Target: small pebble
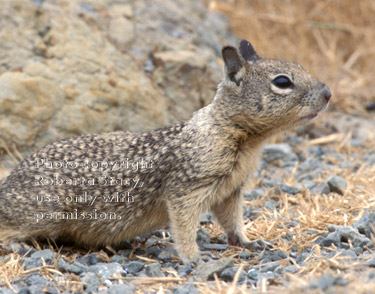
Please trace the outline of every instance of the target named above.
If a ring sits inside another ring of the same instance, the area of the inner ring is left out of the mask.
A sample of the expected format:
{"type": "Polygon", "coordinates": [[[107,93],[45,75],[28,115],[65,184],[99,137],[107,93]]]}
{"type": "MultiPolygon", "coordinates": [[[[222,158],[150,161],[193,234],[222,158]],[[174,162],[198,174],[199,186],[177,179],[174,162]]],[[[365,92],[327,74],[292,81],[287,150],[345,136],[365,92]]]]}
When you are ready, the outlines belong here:
{"type": "Polygon", "coordinates": [[[198,266],[196,270],[196,275],[204,280],[206,280],[212,278],[215,273],[218,275],[225,269],[229,267],[233,267],[233,263],[234,263],[233,257],[230,257],[226,258],[222,258],[218,260],[213,260],[206,263],[203,263],[198,266]]]}
{"type": "Polygon", "coordinates": [[[329,178],[327,182],[329,186],[331,192],[333,192],[343,195],[344,192],[347,187],[347,183],[345,179],[339,176],[335,175],[329,178]]]}
{"type": "Polygon", "coordinates": [[[276,160],[283,160],[285,161],[293,157],[293,152],[291,146],[287,144],[272,144],[274,145],[269,145],[264,147],[263,152],[263,158],[265,162],[270,163],[276,160]]]}
{"type": "Polygon", "coordinates": [[[272,211],[276,209],[277,205],[276,201],[272,199],[271,199],[265,202],[265,208],[267,208],[267,209],[272,211]]]}
{"type": "Polygon", "coordinates": [[[374,268],[375,268],[375,258],[371,259],[367,264],[367,266],[374,268]]]}
{"type": "Polygon", "coordinates": [[[357,229],[359,233],[364,235],[368,237],[369,238],[371,238],[371,235],[375,236],[375,212],[370,212],[372,213],[367,213],[362,216],[361,219],[354,223],[353,227],[357,229]]]}
{"type": "Polygon", "coordinates": [[[109,279],[114,277],[119,273],[125,277],[126,273],[123,269],[121,265],[117,263],[98,263],[98,264],[90,266],[89,265],[88,271],[91,272],[97,273],[102,279],[109,279]]]}
{"type": "Polygon", "coordinates": [[[264,273],[265,272],[269,272],[269,271],[273,272],[276,268],[280,267],[280,262],[278,261],[274,262],[271,262],[263,266],[262,266],[260,271],[264,273]]]}
{"type": "Polygon", "coordinates": [[[144,267],[145,263],[142,261],[131,261],[127,263],[126,263],[123,265],[122,266],[123,268],[127,273],[134,274],[140,271],[144,267]]]}
{"type": "Polygon", "coordinates": [[[210,234],[207,230],[203,228],[199,228],[197,232],[196,243],[197,241],[198,246],[202,247],[205,243],[206,244],[210,243],[210,234]]]}
{"type": "MultiPolygon", "coordinates": [[[[227,282],[232,282],[239,269],[239,267],[230,267],[223,270],[220,275],[220,278],[227,282]]],[[[240,283],[244,281],[246,277],[246,275],[244,271],[242,269],[241,271],[238,278],[238,282],[240,283]]]]}
{"type": "Polygon", "coordinates": [[[229,248],[228,244],[203,244],[203,246],[201,246],[205,249],[203,250],[227,250],[229,248]]]}
{"type": "Polygon", "coordinates": [[[160,263],[153,263],[145,266],[145,272],[148,277],[163,277],[166,275],[161,271],[161,267],[160,263]]]}
{"type": "Polygon", "coordinates": [[[199,293],[196,287],[191,283],[187,283],[187,284],[179,286],[175,288],[174,289],[173,294],[197,294],[199,293]]]}
{"type": "Polygon", "coordinates": [[[294,273],[298,272],[298,267],[295,265],[288,265],[290,266],[286,266],[284,269],[285,272],[294,273]]]}
{"type": "Polygon", "coordinates": [[[123,284],[114,284],[109,286],[106,293],[109,294],[133,294],[136,289],[137,288],[133,285],[123,284]]]}
{"type": "Polygon", "coordinates": [[[281,184],[280,187],[282,191],[288,194],[294,195],[301,192],[303,188],[301,184],[298,183],[296,186],[290,186],[285,184],[281,184]]]}

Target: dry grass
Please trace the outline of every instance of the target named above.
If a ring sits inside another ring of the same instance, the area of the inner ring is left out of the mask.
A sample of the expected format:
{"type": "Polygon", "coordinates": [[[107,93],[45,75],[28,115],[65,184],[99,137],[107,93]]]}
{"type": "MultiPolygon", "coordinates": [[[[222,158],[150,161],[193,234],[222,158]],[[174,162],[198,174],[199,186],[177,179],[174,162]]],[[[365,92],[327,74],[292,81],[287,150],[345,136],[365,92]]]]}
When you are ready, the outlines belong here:
{"type": "Polygon", "coordinates": [[[206,1],[211,9],[223,12],[228,16],[232,30],[237,36],[250,40],[260,54],[264,56],[285,59],[300,63],[322,81],[329,85],[334,94],[333,102],[336,107],[346,112],[363,114],[364,106],[371,101],[375,101],[375,85],[373,81],[375,74],[375,2],[371,0],[352,1],[348,0],[306,0],[302,1],[280,0],[220,0],[216,1],[206,1]]]}

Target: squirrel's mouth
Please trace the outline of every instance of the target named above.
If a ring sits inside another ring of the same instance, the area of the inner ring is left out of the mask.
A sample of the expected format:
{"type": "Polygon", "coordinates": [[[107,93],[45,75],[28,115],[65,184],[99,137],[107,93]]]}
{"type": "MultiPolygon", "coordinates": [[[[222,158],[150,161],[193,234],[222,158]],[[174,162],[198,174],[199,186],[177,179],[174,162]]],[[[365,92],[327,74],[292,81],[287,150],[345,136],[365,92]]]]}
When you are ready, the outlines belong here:
{"type": "Polygon", "coordinates": [[[307,115],[302,116],[300,119],[301,120],[305,120],[309,121],[315,119],[318,115],[320,112],[324,111],[328,108],[328,104],[330,103],[327,103],[323,105],[320,109],[315,112],[311,113],[307,115]]]}
{"type": "Polygon", "coordinates": [[[318,114],[318,112],[314,113],[301,117],[303,118],[301,119],[309,119],[310,120],[316,118],[318,114]]]}

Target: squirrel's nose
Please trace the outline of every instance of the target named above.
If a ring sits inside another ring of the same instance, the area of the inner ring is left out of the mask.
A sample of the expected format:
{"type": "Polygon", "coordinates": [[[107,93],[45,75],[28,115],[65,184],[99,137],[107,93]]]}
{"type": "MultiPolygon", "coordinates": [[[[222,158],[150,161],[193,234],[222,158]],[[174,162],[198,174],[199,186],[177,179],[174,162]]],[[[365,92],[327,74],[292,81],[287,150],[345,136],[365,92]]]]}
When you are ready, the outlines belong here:
{"type": "Polygon", "coordinates": [[[328,103],[332,95],[332,94],[329,88],[327,87],[325,87],[325,88],[322,94],[323,94],[324,97],[327,103],[328,103]]]}

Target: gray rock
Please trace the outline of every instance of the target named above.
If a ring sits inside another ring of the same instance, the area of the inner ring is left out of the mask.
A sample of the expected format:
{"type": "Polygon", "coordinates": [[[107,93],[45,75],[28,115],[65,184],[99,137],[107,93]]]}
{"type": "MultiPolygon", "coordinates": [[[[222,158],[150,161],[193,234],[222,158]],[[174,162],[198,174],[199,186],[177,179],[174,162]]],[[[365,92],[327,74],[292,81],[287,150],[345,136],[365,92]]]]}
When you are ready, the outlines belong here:
{"type": "Polygon", "coordinates": [[[288,160],[293,157],[293,152],[291,147],[287,144],[272,144],[274,145],[269,145],[264,147],[263,154],[263,158],[265,162],[270,163],[276,160],[281,160],[285,161],[288,160]]]}
{"type": "Polygon", "coordinates": [[[58,264],[58,269],[62,272],[66,272],[73,273],[78,275],[89,270],[89,267],[86,266],[80,263],[76,260],[73,264],[71,264],[65,261],[64,259],[60,258],[58,264]]]}
{"type": "Polygon", "coordinates": [[[202,215],[200,221],[200,223],[201,225],[210,224],[212,223],[212,218],[211,214],[205,213],[203,214],[202,215]]]}
{"type": "Polygon", "coordinates": [[[176,250],[174,245],[172,244],[168,244],[162,248],[160,253],[158,255],[158,259],[164,262],[166,262],[171,261],[173,256],[178,256],[177,250],[176,250]]]}
{"type": "Polygon", "coordinates": [[[114,277],[116,273],[120,273],[122,275],[126,275],[126,273],[123,269],[121,265],[117,263],[97,263],[99,264],[89,266],[88,271],[91,272],[97,273],[102,279],[107,279],[112,278],[114,277]]]}
{"type": "MultiPolygon", "coordinates": [[[[239,267],[230,267],[223,270],[220,275],[220,278],[227,282],[232,282],[239,269],[239,267]]],[[[239,275],[238,280],[239,283],[243,282],[246,278],[246,274],[242,269],[239,275]]]]}
{"type": "Polygon", "coordinates": [[[181,286],[175,287],[173,293],[176,294],[198,294],[198,290],[197,289],[192,283],[188,283],[186,284],[181,286]]]}
{"type": "Polygon", "coordinates": [[[187,265],[185,266],[179,270],[178,269],[178,273],[179,277],[184,278],[188,276],[192,271],[192,267],[191,265],[187,265]]]}
{"type": "Polygon", "coordinates": [[[137,288],[133,285],[121,284],[115,284],[109,286],[106,292],[108,294],[133,294],[136,289],[137,288]]]}
{"type": "Polygon", "coordinates": [[[256,189],[244,191],[243,194],[245,199],[252,200],[254,200],[263,197],[265,192],[264,191],[262,188],[256,188],[256,189]]]}
{"type": "Polygon", "coordinates": [[[1,289],[0,290],[0,294],[13,294],[15,293],[12,289],[8,288],[3,288],[1,289]]]}
{"type": "Polygon", "coordinates": [[[118,251],[119,255],[123,256],[124,257],[128,257],[132,251],[131,249],[127,249],[125,250],[120,250],[118,251]]]}
{"type": "Polygon", "coordinates": [[[295,265],[288,265],[290,266],[286,266],[284,269],[285,272],[294,273],[298,272],[298,267],[295,265]]]}
{"type": "Polygon", "coordinates": [[[305,260],[310,256],[310,254],[306,252],[303,252],[297,256],[296,261],[299,265],[302,265],[305,260]]]}
{"type": "Polygon", "coordinates": [[[359,139],[350,139],[350,145],[353,147],[361,147],[363,146],[363,142],[359,139]]]}
{"type": "Polygon", "coordinates": [[[214,273],[215,274],[220,275],[221,272],[225,269],[229,267],[233,267],[233,263],[234,263],[233,257],[227,257],[229,258],[224,258],[217,260],[213,260],[206,263],[203,263],[198,266],[196,270],[196,275],[204,280],[210,279],[213,278],[214,273]]]}
{"type": "Polygon", "coordinates": [[[310,289],[314,289],[319,288],[323,291],[325,291],[335,285],[344,286],[348,284],[348,281],[345,279],[339,276],[338,277],[334,277],[328,274],[324,274],[319,280],[311,282],[309,286],[310,289]]]}
{"type": "Polygon", "coordinates": [[[262,267],[260,271],[262,272],[262,273],[271,271],[271,272],[275,271],[276,268],[280,267],[280,262],[278,261],[274,261],[276,262],[271,262],[264,265],[264,267],[262,264],[262,267]]]}
{"type": "Polygon", "coordinates": [[[345,179],[339,176],[335,175],[329,178],[327,182],[329,186],[331,192],[333,192],[343,195],[343,194],[347,187],[347,183],[345,179]]]}
{"type": "Polygon", "coordinates": [[[360,234],[357,229],[347,226],[342,226],[328,225],[328,230],[332,233],[329,233],[327,237],[322,239],[320,242],[321,245],[329,247],[330,243],[334,243],[336,247],[349,248],[348,244],[349,240],[350,240],[354,247],[359,247],[363,248],[365,246],[369,247],[373,246],[371,240],[364,235],[360,234]]]}
{"type": "MultiPolygon", "coordinates": [[[[307,189],[310,191],[311,191],[316,187],[317,187],[318,184],[312,181],[308,180],[303,180],[302,183],[306,188],[307,189]]],[[[328,184],[327,185],[328,187],[328,184]]]]}
{"type": "Polygon", "coordinates": [[[357,257],[357,256],[356,252],[352,249],[345,249],[347,250],[343,250],[340,254],[340,256],[344,257],[348,257],[352,259],[356,259],[357,257]]]}
{"type": "Polygon", "coordinates": [[[289,227],[287,228],[297,227],[300,223],[300,221],[298,220],[292,220],[292,221],[285,223],[285,226],[289,227]]]}
{"type": "Polygon", "coordinates": [[[282,276],[284,273],[284,269],[281,265],[280,267],[277,267],[274,271],[275,274],[279,276],[282,276]]]}
{"type": "Polygon", "coordinates": [[[30,276],[30,277],[26,279],[26,283],[28,287],[29,286],[38,284],[45,285],[47,284],[47,280],[43,277],[38,275],[34,275],[30,276]]]}
{"type": "Polygon", "coordinates": [[[362,249],[364,248],[359,247],[355,247],[351,249],[358,255],[356,256],[358,256],[362,254],[364,250],[362,249]]]}
{"type": "Polygon", "coordinates": [[[374,268],[375,268],[375,258],[372,258],[367,264],[367,266],[374,268]]]}
{"type": "Polygon", "coordinates": [[[245,250],[241,252],[240,251],[239,258],[242,259],[247,260],[251,258],[253,255],[250,251],[246,250],[245,250]]]}
{"type": "Polygon", "coordinates": [[[31,256],[31,258],[35,259],[39,259],[43,258],[46,263],[48,264],[52,264],[53,260],[53,254],[51,250],[49,249],[44,249],[46,250],[42,250],[34,252],[31,256]]]}
{"type": "Polygon", "coordinates": [[[131,274],[134,274],[140,271],[144,267],[145,263],[142,261],[131,261],[123,265],[123,269],[127,272],[131,274]]]}
{"type": "Polygon", "coordinates": [[[253,220],[259,217],[260,215],[261,217],[261,213],[260,209],[252,207],[248,208],[250,209],[244,209],[244,219],[248,219],[253,220]]]}
{"type": "Polygon", "coordinates": [[[98,263],[98,259],[96,255],[93,253],[90,254],[85,256],[81,256],[75,260],[84,265],[94,265],[98,263]]]}
{"type": "Polygon", "coordinates": [[[89,293],[96,292],[98,287],[101,285],[99,284],[101,284],[97,275],[95,272],[88,272],[81,276],[80,280],[84,283],[85,283],[85,291],[89,293]]]}
{"type": "Polygon", "coordinates": [[[197,241],[198,246],[202,247],[205,244],[209,244],[210,242],[210,234],[207,230],[203,228],[199,228],[197,232],[196,243],[197,241]]]}
{"type": "Polygon", "coordinates": [[[230,247],[229,246],[228,244],[203,244],[203,246],[202,246],[204,250],[226,250],[230,247]]]}
{"type": "MultiPolygon", "coordinates": [[[[38,285],[32,285],[27,288],[27,292],[24,293],[35,294],[45,293],[54,294],[58,294],[59,292],[56,288],[40,284],[36,284],[38,285]]],[[[20,290],[19,294],[21,292],[20,290]]],[[[25,289],[24,287],[23,289],[25,289]]]]}
{"type": "Polygon", "coordinates": [[[323,182],[313,186],[313,188],[311,190],[312,193],[317,194],[321,194],[319,195],[325,194],[329,194],[330,192],[330,188],[328,184],[329,183],[323,182]]]}
{"type": "Polygon", "coordinates": [[[250,269],[247,274],[247,277],[253,280],[258,280],[259,278],[262,274],[259,270],[255,269],[250,269]]]}
{"type": "Polygon", "coordinates": [[[218,244],[228,244],[228,236],[225,234],[222,235],[218,237],[217,238],[215,243],[218,244]]]}
{"type": "Polygon", "coordinates": [[[22,262],[25,266],[25,270],[28,270],[42,266],[42,261],[39,259],[34,259],[30,257],[26,257],[24,258],[23,258],[22,262]]]}
{"type": "Polygon", "coordinates": [[[43,266],[43,264],[51,265],[54,265],[54,260],[52,256],[52,252],[48,249],[47,250],[37,251],[30,256],[32,257],[26,257],[22,260],[25,265],[25,269],[28,270],[39,267],[43,266]],[[43,263],[42,258],[44,259],[44,263],[43,263]]]}
{"type": "Polygon", "coordinates": [[[325,291],[334,285],[335,279],[335,278],[328,274],[325,274],[318,280],[310,283],[309,288],[312,289],[319,288],[324,291],[325,291]]]}
{"type": "Polygon", "coordinates": [[[290,186],[285,184],[281,184],[280,187],[283,192],[294,195],[301,192],[303,188],[303,186],[302,185],[298,183],[296,186],[290,186]]]}
{"type": "Polygon", "coordinates": [[[352,242],[353,246],[356,247],[365,248],[363,247],[373,248],[374,245],[372,241],[366,237],[360,235],[353,239],[352,242]]]}
{"type": "Polygon", "coordinates": [[[122,264],[125,260],[126,259],[122,256],[118,255],[114,255],[110,258],[110,262],[113,263],[117,263],[122,264]]]}
{"type": "Polygon", "coordinates": [[[258,259],[263,263],[267,263],[280,260],[285,259],[288,257],[285,253],[280,250],[275,250],[273,251],[264,251],[260,253],[258,259]]]}
{"type": "Polygon", "coordinates": [[[375,154],[366,154],[362,159],[362,161],[368,165],[368,166],[372,166],[375,165],[375,154]]]}
{"type": "Polygon", "coordinates": [[[340,247],[340,245],[341,240],[340,236],[338,232],[328,233],[327,237],[321,239],[319,243],[321,246],[326,247],[330,247],[333,243],[336,247],[340,247]]]}
{"type": "Polygon", "coordinates": [[[236,43],[229,31],[229,26],[220,13],[209,10],[200,2],[166,0],[161,3],[138,1],[132,3],[126,2],[85,2],[66,5],[58,1],[43,5],[43,17],[35,14],[36,4],[43,0],[27,1],[19,9],[10,2],[3,5],[0,12],[2,44],[7,44],[2,51],[0,70],[0,137],[11,146],[15,143],[22,152],[31,147],[40,147],[59,138],[88,133],[98,133],[120,129],[134,131],[141,131],[165,125],[175,121],[184,121],[196,110],[211,100],[215,91],[215,86],[221,75],[220,67],[216,60],[219,55],[222,44],[236,43]],[[3,21],[13,17],[17,22],[3,21]],[[82,21],[82,16],[90,21],[82,21]],[[52,45],[46,40],[54,40],[52,45]]]}
{"type": "Polygon", "coordinates": [[[267,272],[265,273],[260,273],[260,275],[258,275],[258,279],[257,283],[258,287],[262,284],[262,280],[274,280],[276,278],[276,274],[273,272],[267,272]]]}
{"type": "Polygon", "coordinates": [[[158,263],[153,263],[145,266],[145,272],[148,277],[164,277],[165,275],[161,270],[161,265],[158,263]]]}
{"type": "Polygon", "coordinates": [[[272,211],[276,209],[277,205],[276,201],[272,199],[271,199],[265,202],[265,208],[267,208],[267,209],[272,211]]]}
{"type": "Polygon", "coordinates": [[[371,234],[373,236],[375,236],[375,212],[371,212],[363,215],[360,220],[359,220],[355,223],[354,223],[353,227],[357,229],[360,234],[364,234],[365,235],[369,238],[371,238],[371,234]]]}
{"type": "Polygon", "coordinates": [[[157,237],[152,235],[151,237],[147,239],[146,243],[146,247],[150,247],[159,243],[160,241],[161,240],[157,237]]]}
{"type": "Polygon", "coordinates": [[[162,251],[162,247],[159,245],[154,245],[156,246],[147,247],[147,255],[152,258],[157,258],[157,257],[162,251]]]}

